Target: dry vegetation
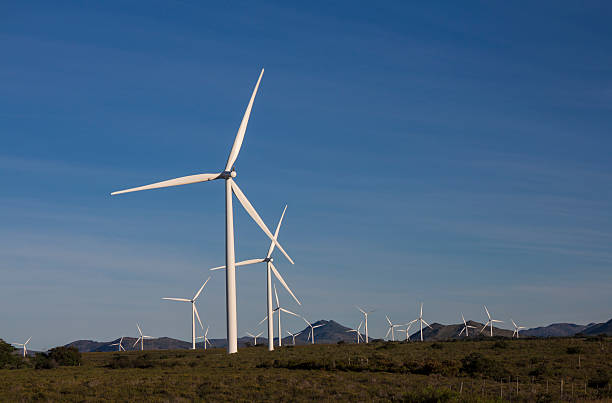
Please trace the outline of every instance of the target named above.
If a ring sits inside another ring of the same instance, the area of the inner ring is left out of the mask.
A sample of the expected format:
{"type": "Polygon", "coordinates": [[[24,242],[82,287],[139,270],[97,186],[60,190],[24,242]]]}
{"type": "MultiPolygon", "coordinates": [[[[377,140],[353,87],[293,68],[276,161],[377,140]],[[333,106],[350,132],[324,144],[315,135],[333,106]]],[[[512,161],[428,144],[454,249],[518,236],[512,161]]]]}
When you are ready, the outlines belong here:
{"type": "Polygon", "coordinates": [[[224,400],[241,401],[266,400],[348,400],[352,401],[393,400],[421,402],[452,401],[561,401],[611,401],[610,378],[612,374],[611,338],[567,338],[562,339],[497,340],[454,342],[343,344],[288,347],[269,353],[265,347],[245,348],[230,357],[221,349],[190,351],[155,351],[116,353],[85,353],[82,366],[45,369],[23,368],[0,370],[0,401],[48,400],[59,401],[163,401],[224,400]]]}

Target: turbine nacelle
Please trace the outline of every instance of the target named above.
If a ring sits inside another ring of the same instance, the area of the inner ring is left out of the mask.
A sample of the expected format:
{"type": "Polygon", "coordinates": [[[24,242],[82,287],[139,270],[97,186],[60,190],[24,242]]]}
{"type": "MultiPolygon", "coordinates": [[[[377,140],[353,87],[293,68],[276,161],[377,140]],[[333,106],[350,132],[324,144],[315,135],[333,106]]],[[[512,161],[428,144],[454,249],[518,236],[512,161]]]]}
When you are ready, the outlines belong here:
{"type": "Polygon", "coordinates": [[[234,178],[237,176],[236,172],[233,168],[232,171],[225,171],[221,173],[220,172],[219,178],[223,179],[227,179],[234,178]]]}

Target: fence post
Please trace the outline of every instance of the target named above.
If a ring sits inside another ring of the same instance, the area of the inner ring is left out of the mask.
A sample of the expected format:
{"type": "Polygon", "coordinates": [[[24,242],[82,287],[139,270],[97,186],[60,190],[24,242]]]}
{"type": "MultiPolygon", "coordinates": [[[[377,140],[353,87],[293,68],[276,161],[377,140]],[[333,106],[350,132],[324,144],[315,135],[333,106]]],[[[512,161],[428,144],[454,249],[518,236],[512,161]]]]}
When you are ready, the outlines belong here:
{"type": "Polygon", "coordinates": [[[563,399],[563,389],[564,381],[562,377],[561,382],[561,399],[563,399]]]}

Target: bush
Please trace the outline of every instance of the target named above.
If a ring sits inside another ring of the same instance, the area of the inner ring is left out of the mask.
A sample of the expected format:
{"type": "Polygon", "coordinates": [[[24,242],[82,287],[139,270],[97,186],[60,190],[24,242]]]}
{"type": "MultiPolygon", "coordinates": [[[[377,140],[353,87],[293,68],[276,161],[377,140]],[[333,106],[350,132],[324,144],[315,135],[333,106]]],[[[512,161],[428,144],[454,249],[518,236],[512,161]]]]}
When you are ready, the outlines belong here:
{"type": "Polygon", "coordinates": [[[508,347],[508,345],[506,341],[502,340],[499,340],[494,343],[492,348],[495,349],[504,349],[508,347]]]}
{"type": "Polygon", "coordinates": [[[58,364],[54,359],[50,358],[48,354],[42,353],[37,353],[33,360],[33,365],[35,369],[53,369],[58,367],[58,364]]]}
{"type": "Polygon", "coordinates": [[[501,363],[487,358],[478,353],[472,353],[460,360],[462,364],[461,371],[470,375],[479,374],[497,379],[505,376],[507,372],[501,363]]]}
{"type": "Polygon", "coordinates": [[[581,348],[577,346],[570,346],[569,348],[568,346],[566,350],[567,354],[577,354],[581,353],[581,348]]]}
{"type": "Polygon", "coordinates": [[[48,357],[52,360],[56,361],[58,365],[63,366],[80,366],[82,363],[82,356],[78,349],[74,347],[57,347],[49,350],[48,357]]]}
{"type": "Polygon", "coordinates": [[[434,343],[429,346],[433,349],[442,349],[443,347],[443,345],[439,343],[434,343]]]}
{"type": "Polygon", "coordinates": [[[0,339],[0,369],[4,368],[9,369],[18,368],[24,365],[24,360],[19,356],[14,353],[17,349],[0,339]]]}

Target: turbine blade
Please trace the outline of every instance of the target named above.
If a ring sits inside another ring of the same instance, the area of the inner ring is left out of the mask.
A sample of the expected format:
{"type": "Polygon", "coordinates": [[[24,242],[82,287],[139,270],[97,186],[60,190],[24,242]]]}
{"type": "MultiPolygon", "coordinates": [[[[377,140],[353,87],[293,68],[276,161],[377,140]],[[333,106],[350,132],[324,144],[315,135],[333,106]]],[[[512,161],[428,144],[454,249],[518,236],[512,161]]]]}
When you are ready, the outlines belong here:
{"type": "Polygon", "coordinates": [[[264,232],[276,245],[290,262],[294,264],[293,260],[289,256],[278,242],[273,236],[259,215],[243,193],[238,186],[235,181],[229,179],[233,190],[236,196],[247,212],[251,217],[259,226],[264,232]]]}
{"type": "Polygon", "coordinates": [[[274,291],[276,303],[277,305],[277,309],[281,308],[280,307],[279,299],[278,296],[275,284],[274,285],[274,291]]]}
{"type": "Polygon", "coordinates": [[[153,189],[169,187],[190,184],[208,181],[213,180],[219,178],[220,174],[218,173],[216,174],[199,174],[186,176],[168,180],[147,185],[113,192],[112,191],[111,195],[115,195],[137,191],[153,189]]]}
{"type": "Polygon", "coordinates": [[[137,323],[137,327],[140,334],[142,337],[142,333],[141,329],[137,323]]]}
{"type": "Polygon", "coordinates": [[[283,308],[280,308],[280,310],[286,313],[290,314],[294,316],[298,317],[300,316],[290,311],[283,308]]]}
{"type": "Polygon", "coordinates": [[[272,262],[269,262],[270,267],[272,271],[279,281],[285,288],[298,304],[299,305],[301,305],[301,303],[294,294],[289,287],[285,281],[275,267],[272,262]]]}
{"type": "Polygon", "coordinates": [[[424,324],[428,326],[429,328],[433,330],[429,324],[424,320],[422,320],[424,324]]]}
{"type": "Polygon", "coordinates": [[[195,313],[202,330],[204,330],[203,325],[198,312],[197,308],[194,303],[194,311],[195,313]]]}
{"type": "Polygon", "coordinates": [[[236,160],[240,151],[241,146],[243,142],[244,137],[247,127],[253,104],[261,80],[265,69],[262,69],[259,77],[255,87],[238,130],[234,143],[230,152],[226,166],[225,171],[230,171],[236,160]]]}
{"type": "MultiPolygon", "coordinates": [[[[235,265],[236,267],[241,266],[264,262],[266,260],[261,258],[259,259],[251,259],[239,262],[236,262],[235,265]]],[[[224,264],[223,266],[220,266],[209,269],[209,270],[213,271],[227,268],[224,264]]]]}
{"type": "Polygon", "coordinates": [[[387,315],[385,315],[386,319],[390,326],[392,326],[393,325],[391,321],[390,320],[387,315]]]}
{"type": "MultiPolygon", "coordinates": [[[[286,204],[285,207],[283,211],[280,219],[277,225],[277,227],[274,234],[274,239],[278,240],[278,235],[283,219],[285,213],[287,208],[286,204]]],[[[266,256],[268,258],[270,258],[275,246],[274,242],[271,242],[268,252],[266,256]]]]}
{"type": "Polygon", "coordinates": [[[484,307],[489,319],[491,318],[490,314],[486,306],[484,306],[484,307]]]}
{"type": "Polygon", "coordinates": [[[268,318],[267,314],[258,324],[258,326],[260,325],[268,319],[268,318]]]}
{"type": "Polygon", "coordinates": [[[193,300],[194,301],[196,300],[211,277],[209,276],[208,278],[201,287],[194,297],[193,300]]]}
{"type": "Polygon", "coordinates": [[[359,311],[365,315],[366,315],[366,312],[360,308],[361,307],[356,306],[359,311]]]}
{"type": "Polygon", "coordinates": [[[161,299],[166,300],[178,301],[185,302],[191,302],[191,300],[183,298],[178,298],[164,297],[161,299]]]}
{"type": "Polygon", "coordinates": [[[256,337],[254,335],[248,332],[246,332],[247,335],[251,337],[256,337]]]}
{"type": "Polygon", "coordinates": [[[28,338],[28,340],[23,344],[26,345],[27,345],[31,339],[33,337],[28,338]]]}
{"type": "Polygon", "coordinates": [[[141,339],[142,338],[138,338],[134,344],[133,343],[133,347],[135,347],[141,339]]]}
{"type": "Polygon", "coordinates": [[[390,333],[392,328],[390,326],[385,336],[385,338],[387,338],[389,334],[390,333]]]}

